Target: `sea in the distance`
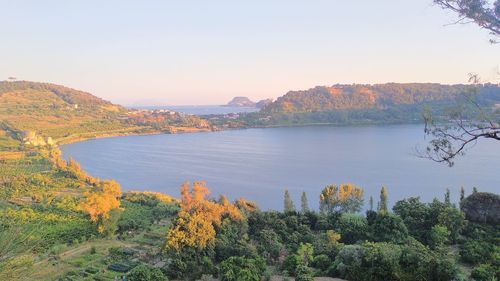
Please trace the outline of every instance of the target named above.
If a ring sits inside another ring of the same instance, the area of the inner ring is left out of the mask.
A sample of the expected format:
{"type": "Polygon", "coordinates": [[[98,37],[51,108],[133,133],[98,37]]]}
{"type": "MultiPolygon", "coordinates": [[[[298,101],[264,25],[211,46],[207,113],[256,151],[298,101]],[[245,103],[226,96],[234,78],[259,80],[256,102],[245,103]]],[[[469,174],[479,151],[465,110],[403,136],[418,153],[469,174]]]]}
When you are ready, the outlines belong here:
{"type": "Polygon", "coordinates": [[[151,190],[163,192],[178,197],[180,184],[185,181],[204,180],[211,189],[215,198],[219,194],[225,194],[231,199],[243,197],[257,202],[262,209],[283,209],[283,189],[288,189],[295,200],[296,207],[300,207],[300,194],[305,190],[311,207],[318,208],[318,196],[323,187],[329,184],[353,183],[365,188],[365,209],[368,204],[368,198],[372,194],[376,205],[381,185],[388,187],[390,204],[400,199],[419,195],[423,201],[430,202],[435,196],[442,200],[446,189],[450,188],[453,201],[457,201],[461,185],[468,195],[475,186],[481,191],[500,192],[500,147],[498,142],[485,140],[479,143],[463,157],[457,159],[456,165],[452,168],[415,156],[415,146],[425,144],[423,125],[394,125],[388,126],[344,127],[320,126],[237,130],[208,133],[174,134],[118,137],[92,140],[61,146],[65,158],[72,157],[81,163],[82,167],[92,175],[105,179],[116,179],[122,186],[123,190],[151,190]]]}
{"type": "Polygon", "coordinates": [[[225,114],[236,113],[240,113],[255,112],[259,110],[257,107],[239,107],[216,105],[202,105],[198,106],[192,105],[187,105],[185,106],[146,106],[132,107],[138,109],[148,109],[152,110],[165,109],[171,110],[186,114],[202,115],[225,114]]]}

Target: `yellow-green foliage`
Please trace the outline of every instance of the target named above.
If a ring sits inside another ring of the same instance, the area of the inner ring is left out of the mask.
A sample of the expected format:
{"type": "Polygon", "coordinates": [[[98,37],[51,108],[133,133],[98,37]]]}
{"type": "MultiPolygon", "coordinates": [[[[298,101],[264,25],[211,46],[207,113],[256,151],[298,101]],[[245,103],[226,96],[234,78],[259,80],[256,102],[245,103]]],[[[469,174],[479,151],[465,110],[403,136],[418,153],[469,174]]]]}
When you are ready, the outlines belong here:
{"type": "Polygon", "coordinates": [[[149,202],[160,203],[158,202],[169,203],[176,202],[177,200],[169,195],[163,194],[159,192],[145,191],[129,191],[124,194],[123,199],[128,200],[126,201],[141,203],[150,205],[149,202]]]}

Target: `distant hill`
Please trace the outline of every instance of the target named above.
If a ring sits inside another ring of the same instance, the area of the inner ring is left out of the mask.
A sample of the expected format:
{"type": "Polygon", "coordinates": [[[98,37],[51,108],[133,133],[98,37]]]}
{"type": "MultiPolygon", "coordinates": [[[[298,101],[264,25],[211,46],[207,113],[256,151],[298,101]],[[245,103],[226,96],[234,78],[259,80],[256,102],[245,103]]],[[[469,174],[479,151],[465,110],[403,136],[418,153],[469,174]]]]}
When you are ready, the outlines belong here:
{"type": "Polygon", "coordinates": [[[256,103],[250,100],[249,98],[245,97],[234,97],[231,101],[226,104],[225,106],[236,107],[255,107],[256,103]]]}
{"type": "MultiPolygon", "coordinates": [[[[388,83],[386,84],[364,85],[334,85],[330,87],[320,86],[308,90],[300,91],[291,91],[279,98],[274,102],[264,107],[262,111],[272,113],[325,112],[339,110],[376,109],[382,110],[401,105],[412,105],[456,100],[461,94],[470,90],[470,85],[447,85],[428,83],[412,83],[406,84],[388,83]]],[[[487,84],[480,87],[480,93],[479,98],[486,102],[500,101],[500,89],[497,85],[487,84]]]]}
{"type": "Polygon", "coordinates": [[[54,84],[23,81],[9,82],[3,80],[0,84],[0,129],[10,132],[26,142],[43,145],[47,143],[60,141],[65,142],[77,139],[83,139],[107,135],[154,132],[171,132],[178,131],[180,127],[209,129],[208,123],[197,117],[184,115],[174,112],[132,111],[97,97],[89,93],[54,84]]]}
{"type": "MultiPolygon", "coordinates": [[[[447,112],[454,107],[458,106],[460,102],[472,97],[484,109],[500,117],[500,86],[495,84],[471,85],[445,85],[433,83],[388,83],[384,84],[366,85],[357,84],[345,85],[339,84],[331,86],[318,86],[308,90],[296,91],[291,91],[264,106],[259,112],[243,114],[237,119],[226,120],[222,119],[214,121],[214,125],[231,128],[252,127],[265,127],[326,124],[335,125],[358,125],[417,123],[424,122],[422,117],[424,110],[430,111],[435,119],[446,121],[449,116],[447,112]]],[[[466,116],[474,111],[469,110],[463,111],[466,116]]]]}
{"type": "Polygon", "coordinates": [[[272,104],[273,100],[271,99],[265,99],[258,101],[255,106],[258,108],[264,108],[264,107],[269,105],[272,104]]]}

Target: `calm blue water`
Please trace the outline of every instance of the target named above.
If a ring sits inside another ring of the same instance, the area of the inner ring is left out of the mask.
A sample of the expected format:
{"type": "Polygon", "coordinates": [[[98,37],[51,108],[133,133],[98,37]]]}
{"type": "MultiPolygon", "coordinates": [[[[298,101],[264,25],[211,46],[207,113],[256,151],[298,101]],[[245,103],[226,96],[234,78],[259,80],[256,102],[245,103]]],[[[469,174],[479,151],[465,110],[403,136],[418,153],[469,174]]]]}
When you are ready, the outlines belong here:
{"type": "Polygon", "coordinates": [[[158,109],[166,109],[188,114],[202,115],[219,114],[239,113],[250,112],[255,112],[259,110],[258,108],[254,107],[231,107],[216,105],[203,105],[201,106],[147,106],[135,107],[141,109],[149,109],[153,110],[158,109]]]}
{"type": "Polygon", "coordinates": [[[406,197],[419,196],[426,202],[437,196],[442,199],[446,188],[450,188],[454,199],[458,198],[460,186],[464,186],[469,194],[474,185],[483,191],[500,192],[500,146],[492,140],[479,143],[464,157],[458,160],[453,168],[414,156],[415,145],[425,144],[422,125],[402,125],[395,126],[351,127],[330,127],[326,126],[240,130],[209,133],[120,137],[94,140],[62,146],[65,158],[73,157],[92,175],[102,178],[113,178],[120,182],[124,190],[154,190],[178,196],[178,189],[183,181],[205,180],[215,196],[222,193],[233,199],[243,197],[256,201],[264,209],[282,209],[284,188],[289,189],[298,207],[301,192],[306,190],[311,207],[317,208],[319,192],[326,184],[350,182],[365,188],[368,204],[368,196],[373,195],[376,203],[381,185],[388,186],[390,203],[406,197]]]}

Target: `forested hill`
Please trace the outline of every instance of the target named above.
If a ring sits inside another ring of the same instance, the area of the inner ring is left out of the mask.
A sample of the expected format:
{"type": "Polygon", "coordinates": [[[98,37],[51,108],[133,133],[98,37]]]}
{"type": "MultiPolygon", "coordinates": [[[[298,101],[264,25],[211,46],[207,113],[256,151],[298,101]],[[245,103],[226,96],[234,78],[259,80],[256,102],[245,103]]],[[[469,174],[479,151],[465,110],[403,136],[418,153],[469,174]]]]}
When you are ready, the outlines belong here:
{"type": "Polygon", "coordinates": [[[65,142],[102,136],[159,132],[175,132],[181,130],[209,130],[210,126],[206,121],[195,116],[185,116],[175,112],[136,110],[130,110],[97,97],[89,93],[54,84],[23,81],[12,82],[2,81],[0,85],[0,131],[7,131],[17,139],[36,145],[44,145],[51,142],[65,142]]]}
{"type": "Polygon", "coordinates": [[[21,96],[26,96],[29,92],[34,97],[38,95],[40,99],[31,99],[30,102],[35,103],[47,101],[47,98],[53,98],[53,100],[57,104],[75,105],[94,108],[101,107],[112,106],[116,109],[124,110],[124,108],[114,105],[110,102],[97,97],[89,93],[54,84],[46,83],[41,83],[26,81],[17,81],[13,82],[5,81],[0,81],[0,98],[10,94],[18,94],[21,96]]]}
{"type": "MultiPolygon", "coordinates": [[[[291,91],[279,98],[274,102],[263,108],[263,112],[270,113],[287,113],[316,112],[340,110],[361,109],[384,109],[400,105],[411,105],[455,100],[465,93],[470,93],[475,89],[470,85],[447,85],[428,83],[411,83],[407,84],[389,83],[384,84],[366,85],[342,85],[338,84],[330,87],[320,86],[308,90],[298,91],[291,91]]],[[[500,86],[491,84],[485,84],[478,87],[479,92],[478,97],[481,103],[491,104],[500,102],[500,86]]]]}

